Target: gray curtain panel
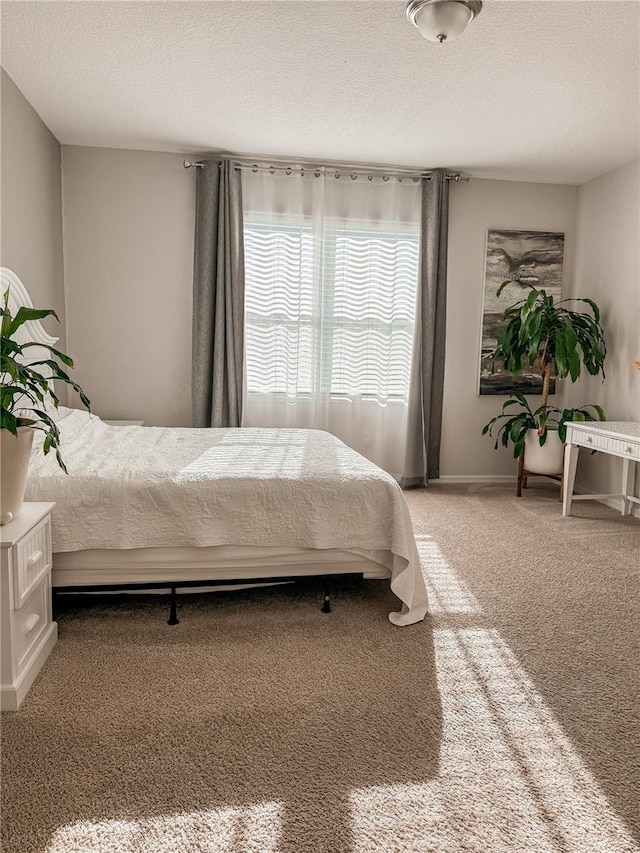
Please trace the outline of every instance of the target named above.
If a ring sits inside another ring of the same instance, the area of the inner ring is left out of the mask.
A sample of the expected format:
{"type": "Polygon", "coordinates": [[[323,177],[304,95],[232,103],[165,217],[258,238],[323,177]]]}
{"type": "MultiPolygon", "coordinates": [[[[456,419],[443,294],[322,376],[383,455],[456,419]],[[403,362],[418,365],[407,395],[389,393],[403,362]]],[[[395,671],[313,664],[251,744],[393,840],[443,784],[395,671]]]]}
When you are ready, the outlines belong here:
{"type": "Polygon", "coordinates": [[[230,160],[208,160],[197,170],[193,300],[192,397],[193,427],[239,427],[242,418],[244,327],[244,264],[241,174],[230,160]]]}
{"type": "Polygon", "coordinates": [[[429,479],[438,478],[439,472],[444,376],[446,322],[446,296],[449,184],[444,170],[434,170],[430,180],[423,179],[420,274],[417,302],[416,319],[410,386],[406,449],[401,484],[405,488],[427,485],[429,479]]]}

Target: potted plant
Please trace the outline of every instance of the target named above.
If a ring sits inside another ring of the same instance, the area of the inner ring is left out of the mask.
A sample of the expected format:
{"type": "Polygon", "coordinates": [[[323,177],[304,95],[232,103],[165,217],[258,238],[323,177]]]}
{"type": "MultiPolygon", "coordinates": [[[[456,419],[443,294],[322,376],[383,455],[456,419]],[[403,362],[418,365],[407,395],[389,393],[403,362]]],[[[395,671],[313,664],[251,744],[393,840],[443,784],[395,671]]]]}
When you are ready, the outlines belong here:
{"type": "MultiPolygon", "coordinates": [[[[538,367],[542,378],[542,403],[533,411],[523,394],[515,393],[503,404],[502,412],[484,425],[483,434],[493,435],[497,427],[495,446],[513,444],[514,458],[520,458],[520,471],[544,474],[558,474],[562,471],[563,448],[567,421],[606,420],[605,413],[599,405],[587,405],[577,408],[560,409],[548,403],[551,380],[569,377],[573,383],[579,378],[583,364],[590,375],[604,374],[606,348],[598,305],[591,299],[565,299],[555,302],[553,296],[517,278],[514,282],[530,290],[528,296],[507,308],[501,317],[505,325],[492,356],[502,362],[506,370],[518,376],[525,364],[538,367]],[[570,307],[571,303],[585,303],[589,310],[583,311],[570,307]]],[[[498,297],[512,279],[503,282],[497,292],[498,297]]]]}
{"type": "Polygon", "coordinates": [[[60,436],[58,426],[49,412],[59,407],[59,399],[53,387],[54,379],[69,385],[77,392],[84,406],[90,410],[90,403],[80,386],[71,379],[59,362],[68,367],[73,367],[73,359],[49,345],[38,341],[19,342],[19,332],[26,322],[52,316],[59,319],[53,310],[40,310],[29,307],[19,307],[14,317],[9,307],[9,289],[6,288],[0,308],[1,322],[0,361],[0,447],[2,466],[0,489],[0,524],[5,524],[18,514],[23,502],[30,455],[35,429],[44,432],[42,450],[46,454],[53,449],[60,467],[67,473],[59,448],[60,436]],[[35,356],[35,360],[29,361],[29,351],[36,347],[40,353],[46,349],[45,357],[35,356]]]}

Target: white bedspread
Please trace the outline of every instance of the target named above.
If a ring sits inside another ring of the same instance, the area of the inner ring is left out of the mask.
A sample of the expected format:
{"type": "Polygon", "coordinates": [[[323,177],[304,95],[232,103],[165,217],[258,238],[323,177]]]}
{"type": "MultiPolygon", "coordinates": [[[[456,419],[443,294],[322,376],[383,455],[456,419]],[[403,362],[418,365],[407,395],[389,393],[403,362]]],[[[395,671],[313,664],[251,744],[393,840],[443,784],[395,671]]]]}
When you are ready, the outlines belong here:
{"type": "Polygon", "coordinates": [[[409,624],[423,619],[427,610],[427,595],[406,501],[394,479],[329,433],[313,430],[279,429],[191,429],[111,426],[83,412],[74,411],[60,422],[62,454],[70,475],[61,472],[52,453],[46,456],[35,446],[31,461],[26,500],[56,501],[53,517],[53,552],[101,549],[242,544],[344,549],[383,563],[391,572],[391,588],[403,603],[402,613],[389,614],[393,624],[409,624]]]}

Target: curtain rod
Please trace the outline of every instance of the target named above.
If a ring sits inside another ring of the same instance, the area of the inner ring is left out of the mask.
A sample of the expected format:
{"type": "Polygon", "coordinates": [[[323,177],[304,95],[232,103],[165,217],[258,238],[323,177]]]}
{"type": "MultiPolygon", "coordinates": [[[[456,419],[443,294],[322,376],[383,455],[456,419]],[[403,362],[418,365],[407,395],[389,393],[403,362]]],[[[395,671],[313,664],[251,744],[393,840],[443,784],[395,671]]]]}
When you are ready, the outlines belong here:
{"type": "MultiPolygon", "coordinates": [[[[397,168],[386,169],[382,167],[345,166],[313,165],[298,165],[294,166],[246,162],[231,157],[236,163],[236,168],[240,170],[279,172],[284,172],[289,175],[311,173],[318,177],[322,174],[348,175],[355,179],[359,176],[365,176],[371,179],[376,176],[412,179],[416,181],[422,178],[430,180],[432,174],[432,170],[423,171],[397,168]]],[[[445,175],[446,179],[453,182],[470,182],[470,177],[464,177],[458,172],[450,172],[445,175]]],[[[196,168],[201,168],[205,165],[203,161],[192,161],[185,159],[182,164],[185,169],[196,168]]]]}

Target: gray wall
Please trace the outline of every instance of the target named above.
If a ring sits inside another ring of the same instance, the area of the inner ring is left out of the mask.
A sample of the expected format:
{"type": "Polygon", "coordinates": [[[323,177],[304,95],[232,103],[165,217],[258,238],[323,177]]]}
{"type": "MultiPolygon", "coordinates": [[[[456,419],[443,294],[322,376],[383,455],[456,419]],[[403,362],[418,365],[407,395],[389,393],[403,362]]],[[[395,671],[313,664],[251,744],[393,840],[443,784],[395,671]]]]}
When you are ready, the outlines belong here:
{"type": "Polygon", "coordinates": [[[482,426],[499,413],[506,396],[477,396],[486,243],[486,233],[489,228],[547,230],[565,232],[564,284],[566,289],[573,276],[572,266],[577,187],[489,180],[473,180],[468,183],[451,186],[448,290],[447,344],[441,473],[443,477],[457,477],[492,475],[515,476],[516,464],[511,449],[493,449],[493,440],[481,434],[482,426]]]}
{"type": "MultiPolygon", "coordinates": [[[[572,405],[597,402],[604,406],[609,420],[640,421],[640,372],[633,362],[640,358],[640,161],[582,185],[578,193],[575,276],[570,296],[593,298],[601,308],[607,348],[606,381],[588,375],[566,389],[565,400],[572,405]]],[[[580,452],[576,484],[593,493],[608,493],[620,491],[622,461],[602,454],[591,455],[580,452]]],[[[637,478],[636,493],[640,491],[640,473],[637,478]]]]}
{"type": "Polygon", "coordinates": [[[190,380],[191,372],[191,326],[195,184],[193,171],[184,171],[181,155],[139,151],[63,146],[63,172],[68,340],[75,357],[78,380],[91,399],[94,411],[103,418],[143,419],[150,426],[191,426],[190,380]]]}
{"type": "Polygon", "coordinates": [[[61,146],[6,72],[1,69],[1,209],[0,254],[1,265],[12,269],[24,283],[36,308],[54,308],[60,319],[60,325],[50,318],[42,322],[49,333],[59,337],[59,347],[66,348],[62,221],[61,168],[61,146]]]}

